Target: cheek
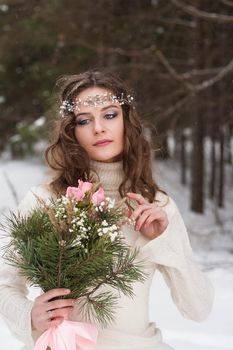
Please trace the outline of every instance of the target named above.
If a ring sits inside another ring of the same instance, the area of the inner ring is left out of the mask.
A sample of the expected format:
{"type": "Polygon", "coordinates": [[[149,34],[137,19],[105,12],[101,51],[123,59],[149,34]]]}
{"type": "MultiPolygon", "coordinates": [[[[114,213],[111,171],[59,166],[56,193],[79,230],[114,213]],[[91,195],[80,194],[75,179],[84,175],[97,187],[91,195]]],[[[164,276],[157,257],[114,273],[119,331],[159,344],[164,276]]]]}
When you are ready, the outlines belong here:
{"type": "Polygon", "coordinates": [[[124,131],[124,125],[123,116],[120,117],[122,118],[119,118],[115,124],[115,125],[112,126],[112,130],[114,131],[114,134],[119,136],[119,140],[122,140],[123,139],[124,131]]]}
{"type": "Polygon", "coordinates": [[[124,146],[124,124],[122,120],[122,124],[119,128],[118,130],[119,138],[119,142],[121,143],[122,149],[124,146]]]}
{"type": "Polygon", "coordinates": [[[75,129],[75,137],[78,143],[85,149],[87,145],[88,137],[88,136],[84,129],[83,130],[79,128],[80,129],[76,128],[75,129]]]}
{"type": "Polygon", "coordinates": [[[79,144],[80,142],[80,138],[79,134],[77,130],[77,128],[74,129],[74,134],[76,139],[79,144]]]}

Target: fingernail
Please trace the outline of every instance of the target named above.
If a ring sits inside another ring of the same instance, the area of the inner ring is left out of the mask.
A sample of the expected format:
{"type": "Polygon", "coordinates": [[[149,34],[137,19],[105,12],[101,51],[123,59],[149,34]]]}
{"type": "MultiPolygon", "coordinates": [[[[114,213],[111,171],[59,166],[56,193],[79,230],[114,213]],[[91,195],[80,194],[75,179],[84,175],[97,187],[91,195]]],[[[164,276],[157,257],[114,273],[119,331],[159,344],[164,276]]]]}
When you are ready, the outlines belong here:
{"type": "Polygon", "coordinates": [[[69,294],[71,292],[68,288],[67,290],[66,288],[65,293],[69,294]]]}

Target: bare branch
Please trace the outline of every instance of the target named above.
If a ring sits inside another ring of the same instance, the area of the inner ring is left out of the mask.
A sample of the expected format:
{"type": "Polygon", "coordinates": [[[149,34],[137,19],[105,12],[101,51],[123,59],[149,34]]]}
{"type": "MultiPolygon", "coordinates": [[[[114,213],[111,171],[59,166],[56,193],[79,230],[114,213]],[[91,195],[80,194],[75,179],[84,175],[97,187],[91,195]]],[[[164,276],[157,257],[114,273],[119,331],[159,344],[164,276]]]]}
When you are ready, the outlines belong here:
{"type": "Polygon", "coordinates": [[[195,25],[194,21],[179,19],[181,18],[171,18],[167,17],[169,18],[159,18],[158,21],[159,22],[167,24],[171,25],[169,24],[172,24],[179,25],[184,27],[193,28],[195,27],[195,25]]]}
{"type": "Polygon", "coordinates": [[[224,68],[220,70],[220,71],[217,75],[212,78],[208,80],[204,81],[201,83],[195,86],[195,90],[198,92],[206,89],[207,88],[208,88],[216,83],[226,76],[229,72],[233,71],[233,58],[224,68]]]}
{"type": "MultiPolygon", "coordinates": [[[[127,69],[131,68],[144,71],[155,71],[156,66],[154,65],[156,64],[146,63],[142,63],[128,62],[126,63],[122,63],[116,64],[111,66],[112,70],[119,70],[127,69]]],[[[219,73],[225,67],[217,67],[215,68],[195,69],[183,73],[179,73],[179,77],[183,78],[184,79],[189,79],[193,77],[200,76],[211,75],[219,73]]],[[[158,71],[157,73],[156,71],[156,77],[160,79],[167,80],[171,78],[170,74],[164,73],[158,71]]]]}
{"type": "Polygon", "coordinates": [[[194,85],[189,83],[185,81],[183,77],[178,73],[176,71],[170,64],[166,58],[162,53],[161,51],[157,50],[156,51],[156,55],[173,78],[178,81],[182,83],[187,89],[189,91],[193,94],[195,94],[212,86],[219,81],[225,77],[229,72],[233,71],[233,59],[224,67],[212,78],[208,80],[206,80],[199,84],[194,85]]]}
{"type": "Polygon", "coordinates": [[[147,55],[151,53],[155,49],[154,45],[152,45],[144,49],[140,50],[134,49],[136,50],[125,50],[119,47],[114,47],[116,48],[103,46],[102,47],[93,45],[88,43],[87,42],[82,40],[79,38],[76,43],[91,50],[99,54],[107,53],[118,54],[122,56],[134,57],[138,56],[147,55]]]}
{"type": "Polygon", "coordinates": [[[156,114],[156,122],[169,118],[172,114],[174,114],[178,111],[189,101],[192,96],[192,94],[189,94],[182,98],[170,107],[168,108],[164,111],[158,114],[156,114]]]}
{"type": "Polygon", "coordinates": [[[183,92],[184,94],[184,91],[180,89],[177,89],[168,94],[164,95],[163,96],[156,99],[156,102],[154,106],[153,104],[153,108],[152,108],[145,113],[143,115],[144,118],[151,117],[149,116],[156,115],[156,118],[161,115],[164,116],[163,113],[162,105],[166,105],[164,106],[170,105],[174,105],[174,101],[176,100],[180,100],[184,99],[180,97],[183,92]]]}
{"type": "Polygon", "coordinates": [[[182,2],[183,1],[177,0],[171,0],[172,3],[176,6],[181,9],[185,12],[193,16],[204,19],[216,22],[225,23],[233,23],[233,16],[225,15],[216,13],[212,13],[200,10],[193,6],[187,5],[182,2]]]}
{"type": "MultiPolygon", "coordinates": [[[[206,80],[199,84],[194,85],[186,81],[184,77],[176,71],[174,67],[170,64],[168,60],[162,52],[154,45],[149,46],[149,47],[142,50],[135,50],[127,51],[121,48],[107,48],[105,47],[101,49],[92,45],[82,42],[82,46],[83,45],[99,53],[119,53],[117,54],[133,57],[151,54],[155,54],[159,61],[165,68],[171,77],[183,85],[191,94],[195,94],[213,85],[219,81],[223,78],[230,72],[233,70],[233,58],[229,63],[229,64],[221,69],[212,79],[206,80]]],[[[171,1],[177,1],[173,0],[171,1]]]]}
{"type": "Polygon", "coordinates": [[[225,5],[232,7],[233,7],[233,2],[228,0],[221,0],[221,2],[225,5]]]}
{"type": "MultiPolygon", "coordinates": [[[[193,90],[187,95],[174,104],[166,110],[156,116],[156,119],[159,120],[166,118],[175,113],[179,110],[197,93],[208,88],[216,83],[229,73],[229,72],[233,70],[233,59],[232,59],[227,66],[222,69],[221,70],[216,76],[211,79],[205,81],[200,84],[196,85],[197,86],[193,85],[193,90]]],[[[180,116],[178,114],[177,117],[173,119],[173,123],[176,123],[180,116]]]]}
{"type": "Polygon", "coordinates": [[[156,50],[155,52],[156,56],[166,69],[168,72],[174,79],[183,84],[188,91],[193,91],[193,87],[190,83],[186,82],[182,76],[178,73],[177,72],[171,65],[167,59],[160,50],[156,50]]]}
{"type": "Polygon", "coordinates": [[[147,48],[143,50],[131,51],[127,51],[123,49],[119,48],[104,48],[104,51],[117,53],[123,55],[133,56],[133,57],[141,55],[146,55],[154,53],[160,62],[165,68],[172,77],[177,81],[183,84],[185,88],[189,91],[193,91],[193,86],[189,83],[185,81],[169,62],[165,56],[155,45],[152,45],[147,48]]]}
{"type": "Polygon", "coordinates": [[[187,72],[180,74],[184,79],[189,79],[196,76],[201,76],[217,74],[225,68],[223,67],[220,67],[216,68],[212,68],[198,69],[194,69],[188,72],[187,72]]]}

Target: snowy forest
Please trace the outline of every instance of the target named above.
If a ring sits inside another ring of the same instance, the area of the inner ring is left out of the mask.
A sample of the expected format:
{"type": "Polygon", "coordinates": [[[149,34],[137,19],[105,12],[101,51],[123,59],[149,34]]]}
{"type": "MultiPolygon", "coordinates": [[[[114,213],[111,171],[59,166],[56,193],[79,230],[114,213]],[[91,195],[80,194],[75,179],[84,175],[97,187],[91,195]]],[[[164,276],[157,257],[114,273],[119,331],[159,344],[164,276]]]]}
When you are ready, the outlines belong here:
{"type": "MultiPolygon", "coordinates": [[[[155,282],[154,289],[158,287],[160,297],[166,296],[163,302],[151,302],[151,318],[155,316],[164,331],[165,338],[178,350],[233,350],[233,143],[233,0],[97,0],[0,0],[0,179],[1,183],[0,202],[0,215],[5,214],[11,208],[16,207],[28,189],[44,179],[47,175],[43,159],[43,152],[48,141],[50,129],[59,114],[55,84],[58,77],[64,74],[75,74],[93,68],[106,68],[116,73],[127,82],[135,98],[138,110],[153,147],[155,180],[176,200],[188,229],[192,245],[199,263],[209,276],[216,289],[216,305],[210,319],[199,325],[181,319],[173,305],[168,303],[163,281],[155,282]]],[[[6,343],[4,349],[20,350],[20,343],[13,340],[4,323],[0,318],[0,333],[6,343]]]]}

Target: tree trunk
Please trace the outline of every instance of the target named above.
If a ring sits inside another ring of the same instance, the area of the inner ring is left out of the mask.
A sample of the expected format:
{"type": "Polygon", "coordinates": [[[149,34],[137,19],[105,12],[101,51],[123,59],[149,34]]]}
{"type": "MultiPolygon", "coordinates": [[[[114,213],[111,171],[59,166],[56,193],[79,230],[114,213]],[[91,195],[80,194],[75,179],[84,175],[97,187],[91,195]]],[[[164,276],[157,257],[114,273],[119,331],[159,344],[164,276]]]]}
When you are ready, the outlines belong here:
{"type": "Polygon", "coordinates": [[[233,163],[232,154],[232,142],[233,132],[232,134],[233,129],[233,125],[229,125],[228,129],[227,138],[226,143],[227,141],[226,151],[227,149],[227,154],[226,159],[227,163],[231,165],[233,163]]]}
{"type": "Polygon", "coordinates": [[[186,136],[184,132],[182,132],[181,137],[181,152],[180,156],[181,160],[181,184],[186,185],[187,183],[187,179],[186,174],[187,166],[186,149],[186,136]]]}
{"type": "Polygon", "coordinates": [[[192,160],[192,164],[191,195],[191,210],[198,213],[203,213],[204,209],[203,183],[204,173],[203,168],[204,170],[204,163],[203,140],[203,120],[199,105],[198,104],[198,100],[197,98],[196,106],[197,112],[196,121],[193,128],[193,135],[192,133],[193,141],[192,160]]]}
{"type": "Polygon", "coordinates": [[[168,141],[168,137],[166,133],[165,133],[162,138],[162,155],[163,159],[167,159],[170,158],[169,150],[168,141]]]}
{"type": "Polygon", "coordinates": [[[218,202],[218,206],[221,208],[225,207],[224,206],[224,182],[225,178],[224,155],[224,139],[225,141],[224,134],[224,129],[220,130],[220,152],[219,171],[219,183],[218,202]]]}
{"type": "Polygon", "coordinates": [[[216,160],[215,137],[213,136],[211,140],[211,157],[210,161],[211,165],[210,175],[209,192],[209,197],[210,199],[214,199],[215,195],[216,176],[216,160]]]}
{"type": "Polygon", "coordinates": [[[180,161],[180,151],[181,153],[180,145],[181,133],[180,129],[176,129],[175,131],[174,129],[174,147],[173,158],[177,160],[178,161],[180,161]]]}
{"type": "MultiPolygon", "coordinates": [[[[203,190],[204,182],[204,154],[203,143],[204,134],[203,107],[200,93],[193,96],[192,111],[193,122],[192,135],[192,142],[193,146],[192,150],[191,181],[191,210],[197,213],[204,213],[204,188],[203,190]]],[[[201,20],[196,18],[195,20],[196,24],[195,28],[193,32],[194,37],[193,38],[194,45],[193,46],[193,55],[195,62],[195,69],[203,69],[205,66],[205,56],[204,25],[201,20]]],[[[196,0],[195,3],[199,9],[200,1],[201,0],[196,0]]],[[[198,80],[194,82],[198,84],[198,80]]]]}

